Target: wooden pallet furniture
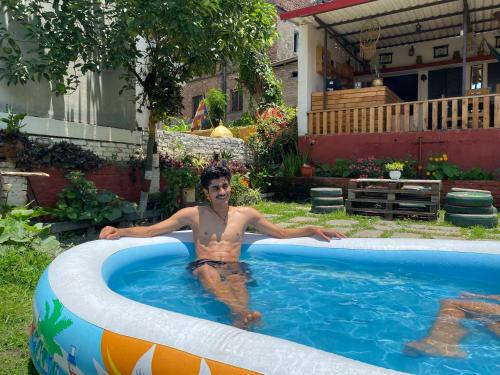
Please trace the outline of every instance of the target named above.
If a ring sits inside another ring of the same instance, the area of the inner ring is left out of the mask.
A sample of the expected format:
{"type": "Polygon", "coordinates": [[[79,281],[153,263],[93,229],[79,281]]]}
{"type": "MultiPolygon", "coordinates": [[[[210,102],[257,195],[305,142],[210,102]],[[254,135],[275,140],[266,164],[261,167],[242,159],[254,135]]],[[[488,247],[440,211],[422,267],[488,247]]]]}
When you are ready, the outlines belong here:
{"type": "Polygon", "coordinates": [[[349,181],[348,190],[348,198],[346,201],[346,209],[347,213],[369,215],[378,215],[390,220],[406,217],[430,220],[436,220],[438,217],[438,212],[440,205],[441,180],[408,180],[404,179],[400,180],[378,179],[354,179],[349,181]]]}

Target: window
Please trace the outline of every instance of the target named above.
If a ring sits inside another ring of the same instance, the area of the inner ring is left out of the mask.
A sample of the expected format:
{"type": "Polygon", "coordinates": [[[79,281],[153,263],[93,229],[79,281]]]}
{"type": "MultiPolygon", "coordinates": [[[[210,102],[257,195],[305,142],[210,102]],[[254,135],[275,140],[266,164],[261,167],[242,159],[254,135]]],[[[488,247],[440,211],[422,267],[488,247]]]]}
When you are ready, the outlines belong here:
{"type": "Polygon", "coordinates": [[[200,95],[192,97],[192,117],[194,117],[197,111],[198,107],[200,103],[203,98],[203,95],[200,95]]]}
{"type": "Polygon", "coordinates": [[[481,89],[483,86],[483,66],[482,64],[478,64],[476,65],[472,65],[471,68],[471,87],[470,87],[472,90],[477,89],[481,89]]]}
{"type": "Polygon", "coordinates": [[[243,110],[243,94],[242,90],[236,89],[232,90],[231,91],[231,112],[239,112],[243,110]]]}
{"type": "Polygon", "coordinates": [[[293,52],[296,53],[298,52],[299,38],[299,33],[298,31],[294,31],[293,42],[293,52]]]}

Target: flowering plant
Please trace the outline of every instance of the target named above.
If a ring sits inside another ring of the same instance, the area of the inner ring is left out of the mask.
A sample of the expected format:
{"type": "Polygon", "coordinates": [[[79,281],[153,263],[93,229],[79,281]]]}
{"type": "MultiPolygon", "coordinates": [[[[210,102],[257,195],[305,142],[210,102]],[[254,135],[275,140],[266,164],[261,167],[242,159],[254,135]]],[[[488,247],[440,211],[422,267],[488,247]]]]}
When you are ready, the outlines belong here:
{"type": "Polygon", "coordinates": [[[385,169],[389,171],[403,171],[405,164],[402,162],[395,161],[390,163],[385,164],[385,169]]]}
{"type": "Polygon", "coordinates": [[[442,180],[442,179],[453,180],[459,178],[461,174],[461,171],[459,167],[448,162],[448,157],[446,153],[431,155],[427,164],[426,172],[426,176],[431,179],[435,179],[442,180]]]}
{"type": "Polygon", "coordinates": [[[349,166],[349,176],[353,177],[368,178],[383,178],[383,166],[382,168],[383,161],[370,156],[366,158],[359,158],[355,161],[352,162],[349,166]]]}
{"type": "Polygon", "coordinates": [[[283,155],[297,152],[296,112],[295,108],[274,106],[256,114],[257,121],[256,126],[256,132],[249,137],[249,145],[254,153],[256,163],[258,168],[274,166],[278,166],[282,163],[283,155]]]}

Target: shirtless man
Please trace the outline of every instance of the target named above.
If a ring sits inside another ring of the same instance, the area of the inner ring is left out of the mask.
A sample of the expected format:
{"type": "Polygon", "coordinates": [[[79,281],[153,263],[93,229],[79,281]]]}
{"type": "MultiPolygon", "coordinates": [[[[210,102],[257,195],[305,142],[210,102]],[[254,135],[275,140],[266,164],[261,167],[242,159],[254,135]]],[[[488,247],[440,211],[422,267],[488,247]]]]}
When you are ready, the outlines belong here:
{"type": "Polygon", "coordinates": [[[252,226],[261,233],[278,238],[289,238],[311,236],[315,235],[328,241],[333,237],[344,238],[344,235],[334,230],[311,226],[297,229],[284,229],[270,222],[258,211],[249,207],[229,207],[231,173],[225,164],[220,162],[204,169],[201,175],[201,185],[210,203],[210,206],[196,206],[182,209],[164,221],[148,227],[116,228],[107,226],[102,229],[99,239],[116,239],[122,237],[153,237],[174,231],[186,226],[192,227],[197,259],[186,267],[198,278],[204,288],[229,307],[234,325],[243,328],[260,319],[261,313],[249,309],[249,297],[246,286],[247,278],[250,272],[247,265],[239,261],[243,236],[248,226],[252,226]]]}
{"type": "Polygon", "coordinates": [[[485,322],[487,328],[500,337],[500,295],[485,295],[470,293],[462,293],[459,299],[447,299],[442,301],[438,315],[434,324],[430,331],[429,335],[421,340],[408,343],[405,347],[405,353],[409,355],[415,355],[422,354],[434,356],[462,357],[466,357],[466,353],[459,348],[460,340],[467,335],[467,330],[460,325],[460,321],[467,318],[479,320],[485,322]],[[478,301],[478,299],[491,301],[478,301]]]}

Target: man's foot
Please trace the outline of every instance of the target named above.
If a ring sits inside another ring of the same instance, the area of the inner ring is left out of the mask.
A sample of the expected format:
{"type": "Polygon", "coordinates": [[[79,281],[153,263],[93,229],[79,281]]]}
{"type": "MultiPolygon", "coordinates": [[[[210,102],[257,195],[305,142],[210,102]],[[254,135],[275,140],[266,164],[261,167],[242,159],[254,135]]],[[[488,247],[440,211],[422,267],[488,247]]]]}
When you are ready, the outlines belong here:
{"type": "Polygon", "coordinates": [[[262,316],[260,312],[256,311],[249,311],[239,314],[235,314],[236,318],[233,323],[234,326],[238,328],[245,329],[260,320],[262,316]]]}
{"type": "Polygon", "coordinates": [[[425,340],[416,341],[405,344],[404,352],[406,355],[413,356],[425,355],[432,356],[440,356],[451,357],[464,358],[468,355],[460,349],[458,345],[441,344],[439,343],[424,339],[425,340]]]}

